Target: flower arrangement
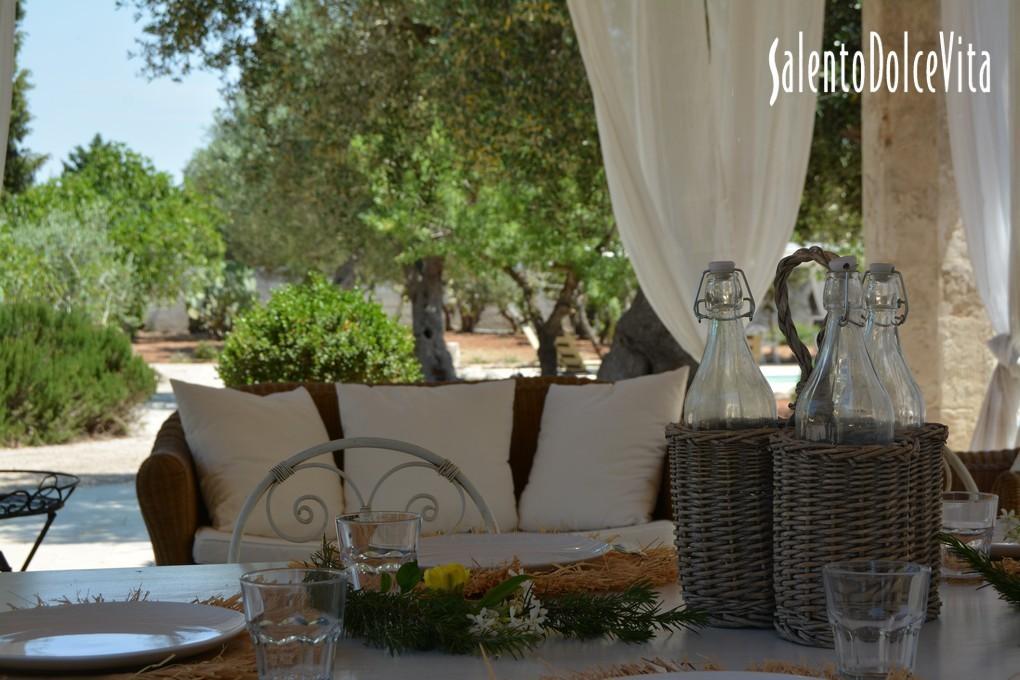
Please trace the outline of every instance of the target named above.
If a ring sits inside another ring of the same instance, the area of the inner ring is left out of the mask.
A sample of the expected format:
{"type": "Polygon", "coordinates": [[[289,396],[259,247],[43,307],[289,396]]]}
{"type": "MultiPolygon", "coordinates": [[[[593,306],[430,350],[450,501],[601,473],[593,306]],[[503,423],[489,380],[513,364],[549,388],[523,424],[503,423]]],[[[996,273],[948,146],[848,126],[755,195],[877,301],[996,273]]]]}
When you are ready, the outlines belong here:
{"type": "MultiPolygon", "coordinates": [[[[601,593],[575,592],[540,599],[534,594],[529,575],[516,572],[478,597],[465,597],[464,589],[471,572],[461,564],[448,564],[422,570],[415,562],[402,565],[393,578],[384,573],[377,589],[349,590],[344,617],[345,634],[396,654],[408,651],[437,650],[452,654],[484,653],[493,656],[507,654],[518,657],[552,635],[578,639],[611,638],[630,643],[648,642],[657,632],[699,627],[707,622],[704,613],[682,607],[663,609],[652,586],[642,582],[619,592],[601,593]]],[[[325,547],[311,559],[319,566],[335,566],[334,554],[325,547]]]]}

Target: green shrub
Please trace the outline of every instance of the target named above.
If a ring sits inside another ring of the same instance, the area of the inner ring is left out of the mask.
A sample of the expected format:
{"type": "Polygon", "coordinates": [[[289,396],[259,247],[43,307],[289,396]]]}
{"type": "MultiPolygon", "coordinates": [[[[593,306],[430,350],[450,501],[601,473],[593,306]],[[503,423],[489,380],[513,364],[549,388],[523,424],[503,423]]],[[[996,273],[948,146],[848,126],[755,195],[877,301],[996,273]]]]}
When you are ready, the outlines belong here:
{"type": "Polygon", "coordinates": [[[135,273],[130,258],[110,239],[104,213],[98,205],[82,207],[78,214],[56,210],[0,228],[0,303],[40,303],[66,311],[76,310],[100,325],[119,324],[126,328],[137,326],[139,321],[132,308],[133,285],[135,273]]]}
{"type": "Polygon", "coordinates": [[[215,345],[206,341],[199,341],[196,345],[193,352],[193,359],[196,361],[215,361],[219,355],[219,351],[215,345]]]}
{"type": "Polygon", "coordinates": [[[156,388],[156,376],[142,359],[134,355],[128,337],[117,328],[97,326],[82,313],[56,310],[44,303],[0,304],[0,441],[5,445],[60,443],[82,435],[106,433],[117,434],[124,432],[135,406],[145,400],[156,388]]]}
{"type": "Polygon", "coordinates": [[[252,307],[257,300],[255,275],[252,269],[234,261],[228,261],[212,266],[207,274],[207,283],[201,290],[187,297],[187,307],[189,318],[189,330],[193,333],[206,332],[216,338],[223,338],[231,331],[238,316],[252,307]]]}
{"type": "Polygon", "coordinates": [[[360,291],[341,291],[319,275],[311,275],[303,284],[285,286],[275,291],[268,303],[254,307],[238,319],[220,354],[219,374],[227,385],[288,381],[361,382],[375,383],[416,381],[422,378],[410,331],[387,316],[378,304],[367,300],[360,291]]]}

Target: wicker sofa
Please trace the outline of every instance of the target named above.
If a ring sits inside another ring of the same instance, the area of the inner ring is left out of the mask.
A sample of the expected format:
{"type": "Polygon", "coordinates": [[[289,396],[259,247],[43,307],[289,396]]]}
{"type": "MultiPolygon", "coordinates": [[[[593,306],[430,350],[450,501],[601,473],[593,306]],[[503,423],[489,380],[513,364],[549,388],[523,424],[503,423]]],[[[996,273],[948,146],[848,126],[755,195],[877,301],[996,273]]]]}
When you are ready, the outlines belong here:
{"type": "MultiPolygon", "coordinates": [[[[161,427],[150,455],[142,464],[136,478],[137,494],[142,514],[152,542],[156,563],[160,565],[194,564],[193,550],[197,532],[208,531],[209,517],[200,492],[194,462],[183,431],[179,414],[174,412],[161,427]]],[[[562,377],[517,378],[515,394],[510,459],[515,495],[518,499],[527,482],[536,450],[543,406],[550,384],[577,384],[588,382],[582,378],[562,377]]],[[[335,386],[331,383],[301,383],[308,389],[318,409],[331,439],[343,437],[335,386]]],[[[664,471],[653,520],[669,520],[668,476],[664,471]]],[[[243,390],[262,395],[294,389],[299,383],[247,385],[243,390]]],[[[338,454],[336,464],[343,468],[342,455],[338,454]]],[[[427,389],[432,385],[421,385],[422,389],[427,389]]]]}

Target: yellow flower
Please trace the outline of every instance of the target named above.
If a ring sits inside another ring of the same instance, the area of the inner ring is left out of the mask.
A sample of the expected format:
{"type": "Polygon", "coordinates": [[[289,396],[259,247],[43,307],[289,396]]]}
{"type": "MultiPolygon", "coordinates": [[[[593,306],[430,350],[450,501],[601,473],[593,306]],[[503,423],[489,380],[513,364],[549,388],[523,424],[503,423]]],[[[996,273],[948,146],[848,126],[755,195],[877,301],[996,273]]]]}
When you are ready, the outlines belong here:
{"type": "Polygon", "coordinates": [[[452,590],[465,587],[471,572],[462,565],[458,563],[450,563],[427,569],[424,574],[424,581],[427,588],[434,590],[452,590]]]}

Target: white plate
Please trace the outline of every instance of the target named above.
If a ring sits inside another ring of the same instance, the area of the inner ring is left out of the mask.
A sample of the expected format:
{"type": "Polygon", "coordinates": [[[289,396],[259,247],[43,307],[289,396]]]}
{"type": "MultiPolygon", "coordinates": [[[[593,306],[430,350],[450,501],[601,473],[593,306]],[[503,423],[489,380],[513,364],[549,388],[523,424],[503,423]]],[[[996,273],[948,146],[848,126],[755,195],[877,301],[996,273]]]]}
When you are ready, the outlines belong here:
{"type": "Polygon", "coordinates": [[[648,680],[652,677],[656,680],[817,680],[804,676],[746,671],[696,671],[692,672],[672,672],[650,675],[627,676],[619,678],[619,680],[648,680]]]}
{"type": "Polygon", "coordinates": [[[609,550],[610,546],[604,542],[581,536],[562,534],[509,533],[505,534],[454,534],[422,538],[418,552],[419,562],[424,566],[433,566],[457,561],[469,567],[497,567],[511,562],[516,556],[524,567],[533,567],[576,562],[600,556],[609,550]]]}
{"type": "Polygon", "coordinates": [[[245,626],[244,614],[224,608],[206,605],[168,602],[106,602],[33,608],[0,613],[0,668],[32,670],[93,670],[141,666],[162,661],[172,654],[179,658],[209,650],[242,631],[245,626]]]}

